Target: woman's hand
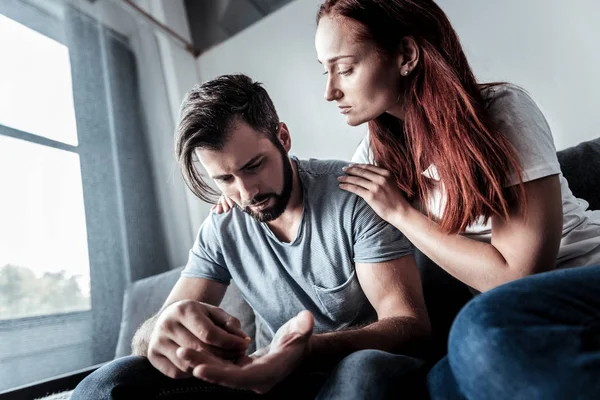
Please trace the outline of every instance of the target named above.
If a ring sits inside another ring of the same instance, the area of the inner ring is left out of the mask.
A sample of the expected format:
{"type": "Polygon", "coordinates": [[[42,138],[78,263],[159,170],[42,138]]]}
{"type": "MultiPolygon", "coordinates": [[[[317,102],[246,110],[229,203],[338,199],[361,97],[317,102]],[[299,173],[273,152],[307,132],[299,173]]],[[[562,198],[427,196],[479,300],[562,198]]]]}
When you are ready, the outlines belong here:
{"type": "Polygon", "coordinates": [[[211,208],[211,211],[216,214],[226,213],[230,211],[234,206],[234,202],[226,196],[222,195],[219,199],[217,203],[211,208]]]}
{"type": "Polygon", "coordinates": [[[391,173],[386,170],[370,164],[351,164],[347,167],[343,167],[343,171],[348,175],[339,177],[340,184],[340,188],[353,193],[363,198],[380,217],[390,223],[395,215],[400,215],[406,211],[410,205],[394,181],[391,173]]]}

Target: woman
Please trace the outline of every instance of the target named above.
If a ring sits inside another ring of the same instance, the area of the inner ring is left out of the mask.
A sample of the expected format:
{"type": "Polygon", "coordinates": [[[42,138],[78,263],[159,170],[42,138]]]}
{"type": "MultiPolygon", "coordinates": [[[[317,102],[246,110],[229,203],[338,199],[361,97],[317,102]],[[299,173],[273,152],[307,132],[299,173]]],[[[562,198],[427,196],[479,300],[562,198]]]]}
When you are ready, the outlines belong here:
{"type": "Polygon", "coordinates": [[[327,75],[326,100],[336,101],[350,126],[368,123],[369,135],[363,140],[339,186],[364,198],[381,217],[401,230],[414,245],[447,272],[481,293],[508,282],[517,281],[477,297],[459,315],[450,334],[449,353],[429,374],[428,383],[432,398],[546,398],[587,398],[600,393],[600,298],[594,291],[600,287],[600,267],[570,268],[600,264],[600,212],[587,210],[587,203],[573,196],[560,170],[549,126],[533,100],[522,89],[506,84],[481,84],[476,81],[457,36],[444,12],[432,0],[327,0],[319,7],[315,49],[327,75]],[[559,268],[559,271],[518,279],[559,268]]]}

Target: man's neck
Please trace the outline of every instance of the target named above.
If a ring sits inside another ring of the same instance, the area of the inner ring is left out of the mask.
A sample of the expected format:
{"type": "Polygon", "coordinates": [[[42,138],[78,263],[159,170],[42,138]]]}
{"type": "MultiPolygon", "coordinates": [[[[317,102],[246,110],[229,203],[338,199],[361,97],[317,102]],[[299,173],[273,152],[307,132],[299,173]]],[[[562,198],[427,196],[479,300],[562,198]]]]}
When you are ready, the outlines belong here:
{"type": "Polygon", "coordinates": [[[292,189],[288,203],[285,211],[276,219],[266,223],[279,240],[286,242],[290,242],[295,239],[302,216],[304,204],[302,185],[299,176],[297,164],[294,160],[290,160],[293,172],[292,189]]]}

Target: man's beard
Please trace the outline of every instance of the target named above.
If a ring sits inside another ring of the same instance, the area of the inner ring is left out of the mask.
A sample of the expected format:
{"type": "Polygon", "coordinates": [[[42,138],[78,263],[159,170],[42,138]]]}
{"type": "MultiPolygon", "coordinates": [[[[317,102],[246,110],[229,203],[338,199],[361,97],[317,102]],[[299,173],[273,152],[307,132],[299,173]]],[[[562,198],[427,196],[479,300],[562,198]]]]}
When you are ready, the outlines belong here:
{"type": "Polygon", "coordinates": [[[291,196],[293,185],[293,168],[285,150],[281,146],[277,146],[282,156],[283,170],[283,188],[280,194],[270,193],[257,195],[253,200],[241,209],[259,222],[269,222],[274,220],[281,216],[286,209],[291,196]],[[264,201],[268,202],[270,198],[274,198],[274,205],[259,212],[252,210],[250,206],[258,204],[264,201]]]}

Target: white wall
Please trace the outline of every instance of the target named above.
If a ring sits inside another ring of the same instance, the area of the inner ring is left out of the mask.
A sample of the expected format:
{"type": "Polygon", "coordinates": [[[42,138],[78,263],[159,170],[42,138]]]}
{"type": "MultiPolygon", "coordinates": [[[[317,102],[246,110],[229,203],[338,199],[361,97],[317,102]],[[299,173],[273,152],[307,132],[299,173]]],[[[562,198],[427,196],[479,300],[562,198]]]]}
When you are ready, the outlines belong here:
{"type": "MultiPolygon", "coordinates": [[[[158,131],[153,136],[153,145],[155,157],[155,166],[162,179],[157,185],[159,196],[165,198],[162,202],[165,206],[162,211],[167,213],[164,223],[168,244],[171,251],[170,260],[173,267],[185,264],[188,253],[200,225],[210,210],[210,206],[193,195],[183,182],[180,171],[174,156],[174,142],[173,133],[178,120],[179,108],[182,100],[186,93],[198,82],[197,65],[193,56],[164,34],[157,33],[157,39],[162,61],[162,69],[166,84],[166,98],[172,119],[172,127],[168,130],[158,131]]],[[[148,2],[148,8],[153,16],[191,43],[191,36],[183,0],[143,0],[148,2]]]]}
{"type": "MultiPolygon", "coordinates": [[[[482,81],[499,80],[511,81],[526,88],[543,109],[553,129],[556,144],[559,149],[599,136],[598,117],[600,106],[600,78],[597,73],[600,68],[600,24],[600,3],[596,0],[579,0],[569,3],[559,0],[439,0],[440,6],[446,11],[460,36],[476,74],[482,81]]],[[[333,158],[349,159],[366,127],[348,128],[334,105],[326,103],[322,98],[325,82],[321,67],[317,62],[314,48],[315,16],[320,0],[297,0],[197,58],[199,76],[202,81],[227,73],[242,72],[264,83],[272,97],[282,120],[290,126],[293,139],[293,152],[300,157],[333,158]]]]}
{"type": "Polygon", "coordinates": [[[511,81],[522,86],[531,93],[544,112],[552,127],[556,146],[560,149],[600,136],[599,116],[600,102],[600,77],[598,73],[600,66],[600,3],[596,0],[578,0],[571,2],[559,0],[459,0],[438,0],[438,4],[445,10],[460,36],[472,65],[479,79],[484,81],[497,80],[511,81]]]}
{"type": "MultiPolygon", "coordinates": [[[[142,89],[143,103],[148,124],[147,130],[150,138],[150,150],[154,171],[154,181],[160,209],[170,267],[174,268],[185,264],[197,230],[199,226],[196,216],[208,214],[209,207],[195,199],[184,183],[174,156],[174,130],[177,122],[179,106],[184,95],[198,81],[195,58],[179,44],[159,31],[155,30],[153,36],[146,33],[138,34],[139,44],[144,50],[139,53],[149,57],[144,60],[139,60],[139,71],[142,76],[142,89]]],[[[137,3],[159,21],[172,29],[185,39],[192,42],[183,0],[137,0],[137,3]]]]}

